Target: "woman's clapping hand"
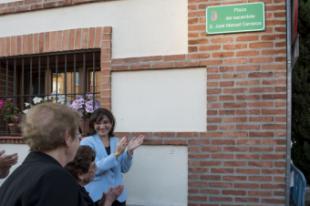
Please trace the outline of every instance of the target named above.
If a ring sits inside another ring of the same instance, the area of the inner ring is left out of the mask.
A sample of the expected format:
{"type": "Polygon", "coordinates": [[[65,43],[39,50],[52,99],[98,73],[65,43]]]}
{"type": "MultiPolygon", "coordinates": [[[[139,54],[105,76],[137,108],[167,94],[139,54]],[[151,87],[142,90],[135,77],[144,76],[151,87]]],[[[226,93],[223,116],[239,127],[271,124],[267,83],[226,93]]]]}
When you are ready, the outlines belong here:
{"type": "Polygon", "coordinates": [[[105,193],[102,199],[102,203],[98,205],[105,206],[111,206],[113,203],[117,198],[123,191],[124,187],[123,185],[120,185],[113,187],[108,190],[106,194],[105,193]]]}
{"type": "Polygon", "coordinates": [[[118,142],[116,150],[116,154],[117,156],[123,153],[126,148],[128,144],[128,139],[125,135],[123,138],[122,136],[122,139],[118,142]]]}
{"type": "Polygon", "coordinates": [[[140,146],[141,145],[142,145],[144,139],[144,135],[140,135],[136,137],[133,137],[129,142],[127,146],[127,150],[130,155],[132,155],[134,150],[140,146]]]}

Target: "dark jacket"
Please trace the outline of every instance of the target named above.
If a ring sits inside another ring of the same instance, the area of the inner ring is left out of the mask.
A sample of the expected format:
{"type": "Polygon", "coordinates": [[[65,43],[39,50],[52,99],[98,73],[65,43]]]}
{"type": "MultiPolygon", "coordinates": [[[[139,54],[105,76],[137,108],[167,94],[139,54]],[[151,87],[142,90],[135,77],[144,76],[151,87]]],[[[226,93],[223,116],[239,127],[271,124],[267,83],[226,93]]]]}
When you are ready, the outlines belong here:
{"type": "Polygon", "coordinates": [[[0,188],[0,206],[83,206],[83,198],[75,180],[55,159],[41,152],[30,152],[24,161],[7,179],[0,188]]]}

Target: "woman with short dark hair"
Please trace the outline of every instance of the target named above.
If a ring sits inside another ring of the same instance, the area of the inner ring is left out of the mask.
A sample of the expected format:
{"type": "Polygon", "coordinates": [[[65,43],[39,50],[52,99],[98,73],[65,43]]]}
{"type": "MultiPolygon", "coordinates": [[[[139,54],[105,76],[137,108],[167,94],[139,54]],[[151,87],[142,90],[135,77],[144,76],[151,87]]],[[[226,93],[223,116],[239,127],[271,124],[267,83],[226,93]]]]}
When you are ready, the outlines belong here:
{"type": "MultiPolygon", "coordinates": [[[[128,172],[131,166],[134,150],[140,146],[143,142],[144,136],[141,135],[133,138],[129,141],[127,137],[124,137],[119,140],[118,138],[114,136],[115,119],[112,113],[108,109],[100,108],[95,110],[90,119],[90,125],[94,131],[94,134],[81,140],[81,145],[87,145],[96,151],[96,159],[95,157],[96,171],[95,178],[88,184],[85,187],[94,201],[98,201],[103,193],[107,192],[110,188],[119,185],[123,185],[124,182],[122,173],[128,172]]],[[[113,203],[113,206],[126,206],[127,192],[124,188],[124,190],[113,203]]]]}
{"type": "Polygon", "coordinates": [[[93,176],[92,174],[95,170],[95,166],[94,162],[95,158],[95,153],[93,149],[92,151],[92,148],[88,146],[80,146],[73,161],[69,162],[65,167],[77,181],[80,185],[85,185],[85,183],[88,183],[93,176]]]}
{"type": "Polygon", "coordinates": [[[116,198],[122,191],[123,190],[123,186],[119,186],[112,188],[99,200],[95,202],[93,202],[88,193],[85,189],[84,186],[92,180],[95,174],[95,162],[94,164],[95,157],[95,153],[93,149],[92,151],[92,148],[88,146],[80,146],[75,157],[73,161],[69,162],[65,167],[69,172],[75,178],[79,185],[80,190],[83,196],[85,206],[111,206],[113,202],[116,198]]]}

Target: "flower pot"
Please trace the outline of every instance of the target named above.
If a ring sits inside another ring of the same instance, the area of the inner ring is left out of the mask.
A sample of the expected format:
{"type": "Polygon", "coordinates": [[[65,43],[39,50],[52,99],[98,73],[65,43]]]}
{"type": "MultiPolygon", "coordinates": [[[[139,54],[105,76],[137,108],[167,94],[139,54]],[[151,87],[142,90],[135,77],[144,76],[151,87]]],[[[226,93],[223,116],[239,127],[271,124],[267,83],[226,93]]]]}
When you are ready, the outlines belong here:
{"type": "Polygon", "coordinates": [[[9,134],[12,135],[19,135],[21,132],[19,125],[16,123],[8,123],[7,126],[8,126],[9,134]]]}

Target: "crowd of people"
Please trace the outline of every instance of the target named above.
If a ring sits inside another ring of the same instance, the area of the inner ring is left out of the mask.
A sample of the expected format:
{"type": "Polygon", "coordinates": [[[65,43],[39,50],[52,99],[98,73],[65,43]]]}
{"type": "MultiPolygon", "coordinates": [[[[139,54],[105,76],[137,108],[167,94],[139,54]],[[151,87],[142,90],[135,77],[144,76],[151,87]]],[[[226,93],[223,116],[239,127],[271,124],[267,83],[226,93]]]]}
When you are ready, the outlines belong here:
{"type": "MultiPolygon", "coordinates": [[[[63,206],[125,206],[127,198],[127,191],[124,187],[123,173],[128,172],[132,164],[133,154],[136,149],[143,143],[144,138],[142,135],[129,139],[126,137],[118,138],[114,136],[115,119],[113,115],[109,110],[102,108],[97,109],[92,115],[90,119],[90,125],[93,132],[89,137],[81,138],[79,127],[81,119],[80,115],[75,111],[68,107],[60,104],[50,103],[44,103],[31,108],[24,118],[22,124],[22,134],[23,138],[30,148],[30,152],[20,166],[19,166],[9,175],[0,188],[0,206],[63,206]]],[[[17,154],[6,155],[4,151],[0,151],[0,178],[6,177],[9,173],[10,169],[17,161],[17,154]]]]}

